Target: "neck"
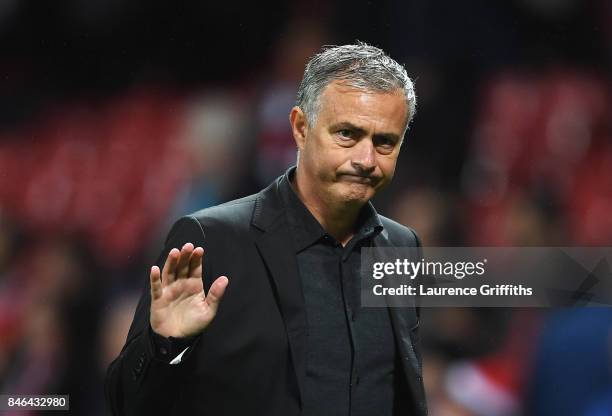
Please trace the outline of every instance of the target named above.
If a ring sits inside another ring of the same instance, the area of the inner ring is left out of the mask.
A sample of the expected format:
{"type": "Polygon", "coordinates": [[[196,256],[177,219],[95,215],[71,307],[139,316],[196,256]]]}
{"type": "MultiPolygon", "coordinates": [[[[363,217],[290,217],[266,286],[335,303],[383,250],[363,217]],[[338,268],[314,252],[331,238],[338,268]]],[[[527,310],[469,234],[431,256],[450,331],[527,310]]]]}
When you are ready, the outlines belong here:
{"type": "Polygon", "coordinates": [[[329,200],[326,195],[322,195],[309,185],[309,181],[306,181],[298,166],[292,185],[300,199],[326,232],[332,236],[344,246],[348,243],[354,234],[355,225],[361,209],[363,205],[354,203],[343,203],[329,200]]]}

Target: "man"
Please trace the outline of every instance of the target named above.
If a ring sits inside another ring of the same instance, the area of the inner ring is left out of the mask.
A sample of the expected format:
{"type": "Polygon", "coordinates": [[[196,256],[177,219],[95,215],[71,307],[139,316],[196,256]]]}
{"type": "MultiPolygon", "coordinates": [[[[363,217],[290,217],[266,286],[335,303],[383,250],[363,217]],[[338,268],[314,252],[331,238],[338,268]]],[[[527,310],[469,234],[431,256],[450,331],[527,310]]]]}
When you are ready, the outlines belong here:
{"type": "Polygon", "coordinates": [[[301,415],[426,415],[417,337],[418,317],[417,308],[360,308],[360,248],[364,246],[420,246],[415,232],[377,214],[369,200],[391,181],[404,135],[415,110],[415,96],[412,83],[403,67],[374,47],[361,43],[325,49],[309,61],[289,118],[298,151],[297,168],[291,168],[267,188],[257,194],[185,216],[173,226],[157,266],[150,270],[150,286],[141,297],[124,349],[108,370],[106,391],[114,414],[301,415]]]}

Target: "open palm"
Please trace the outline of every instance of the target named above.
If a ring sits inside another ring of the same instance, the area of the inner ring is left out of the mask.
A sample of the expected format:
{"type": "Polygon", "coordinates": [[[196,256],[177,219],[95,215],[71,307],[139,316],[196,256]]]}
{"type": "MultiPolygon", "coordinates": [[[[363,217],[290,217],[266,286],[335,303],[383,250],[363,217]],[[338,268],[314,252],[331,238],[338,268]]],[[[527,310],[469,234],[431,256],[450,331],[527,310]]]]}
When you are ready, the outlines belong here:
{"type": "Polygon", "coordinates": [[[161,273],[157,266],[153,266],[150,273],[151,295],[150,323],[153,331],[162,336],[180,338],[196,335],[203,331],[215,317],[219,303],[228,284],[227,276],[221,276],[214,281],[207,295],[204,291],[202,276],[202,264],[204,252],[202,247],[194,248],[193,244],[187,242],[180,250],[173,248],[169,253],[161,273]]]}

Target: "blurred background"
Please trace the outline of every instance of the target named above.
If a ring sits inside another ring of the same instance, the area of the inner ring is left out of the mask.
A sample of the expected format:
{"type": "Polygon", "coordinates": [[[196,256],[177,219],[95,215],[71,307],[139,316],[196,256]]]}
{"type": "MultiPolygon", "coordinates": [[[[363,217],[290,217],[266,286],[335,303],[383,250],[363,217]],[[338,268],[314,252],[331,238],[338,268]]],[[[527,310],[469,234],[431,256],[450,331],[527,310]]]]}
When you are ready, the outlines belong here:
{"type": "MultiPolygon", "coordinates": [[[[102,385],[106,368],[122,347],[138,298],[171,223],[184,214],[260,190],[293,163],[296,155],[287,119],[306,60],[323,45],[349,43],[359,39],[383,48],[405,66],[415,81],[419,104],[416,118],[405,140],[394,182],[375,202],[380,212],[416,229],[427,246],[612,246],[612,3],[608,0],[463,0],[360,1],[162,2],[115,0],[68,0],[61,2],[1,0],[0,15],[0,392],[16,394],[70,394],[71,414],[107,415],[102,385]]],[[[564,415],[595,416],[612,414],[612,309],[472,309],[425,309],[422,327],[425,379],[432,416],[564,415]]]]}

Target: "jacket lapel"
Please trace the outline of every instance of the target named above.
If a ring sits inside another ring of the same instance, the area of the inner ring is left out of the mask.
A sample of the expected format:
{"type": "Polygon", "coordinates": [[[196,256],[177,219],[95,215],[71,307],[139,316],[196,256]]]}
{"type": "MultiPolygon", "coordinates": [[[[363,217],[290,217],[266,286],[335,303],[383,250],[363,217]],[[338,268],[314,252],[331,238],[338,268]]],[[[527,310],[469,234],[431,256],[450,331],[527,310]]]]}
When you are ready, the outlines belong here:
{"type": "MultiPolygon", "coordinates": [[[[279,183],[286,178],[282,176],[259,194],[253,213],[252,224],[254,228],[255,243],[271,277],[276,299],[279,305],[286,330],[296,377],[298,392],[302,401],[305,370],[306,321],[304,297],[298,269],[293,239],[285,215],[285,210],[279,194],[279,183]]],[[[396,336],[397,346],[402,358],[402,366],[411,390],[418,395],[417,402],[425,395],[422,390],[421,365],[418,359],[411,336],[412,324],[408,316],[412,308],[398,307],[392,297],[387,297],[393,330],[396,336]]],[[[387,233],[384,229],[375,240],[375,246],[392,247],[387,233]]]]}
{"type": "Polygon", "coordinates": [[[292,359],[296,374],[298,391],[301,401],[302,395],[303,380],[305,377],[305,347],[306,325],[305,307],[301,282],[299,275],[293,240],[284,213],[284,209],[278,191],[279,182],[285,178],[281,177],[274,183],[259,194],[254,210],[252,224],[258,230],[255,234],[255,243],[272,279],[276,299],[279,305],[287,333],[292,359]]]}
{"type": "MultiPolygon", "coordinates": [[[[411,333],[418,323],[409,318],[409,313],[416,308],[415,298],[409,298],[413,302],[412,307],[407,307],[406,303],[399,304],[395,296],[387,296],[386,299],[391,318],[392,326],[394,331],[398,349],[402,359],[402,364],[406,379],[412,391],[424,397],[424,392],[422,391],[421,364],[416,353],[411,333]]],[[[375,239],[375,245],[379,247],[394,247],[388,239],[388,233],[384,229],[379,236],[375,239]]],[[[419,397],[415,397],[419,403],[419,397]]]]}

